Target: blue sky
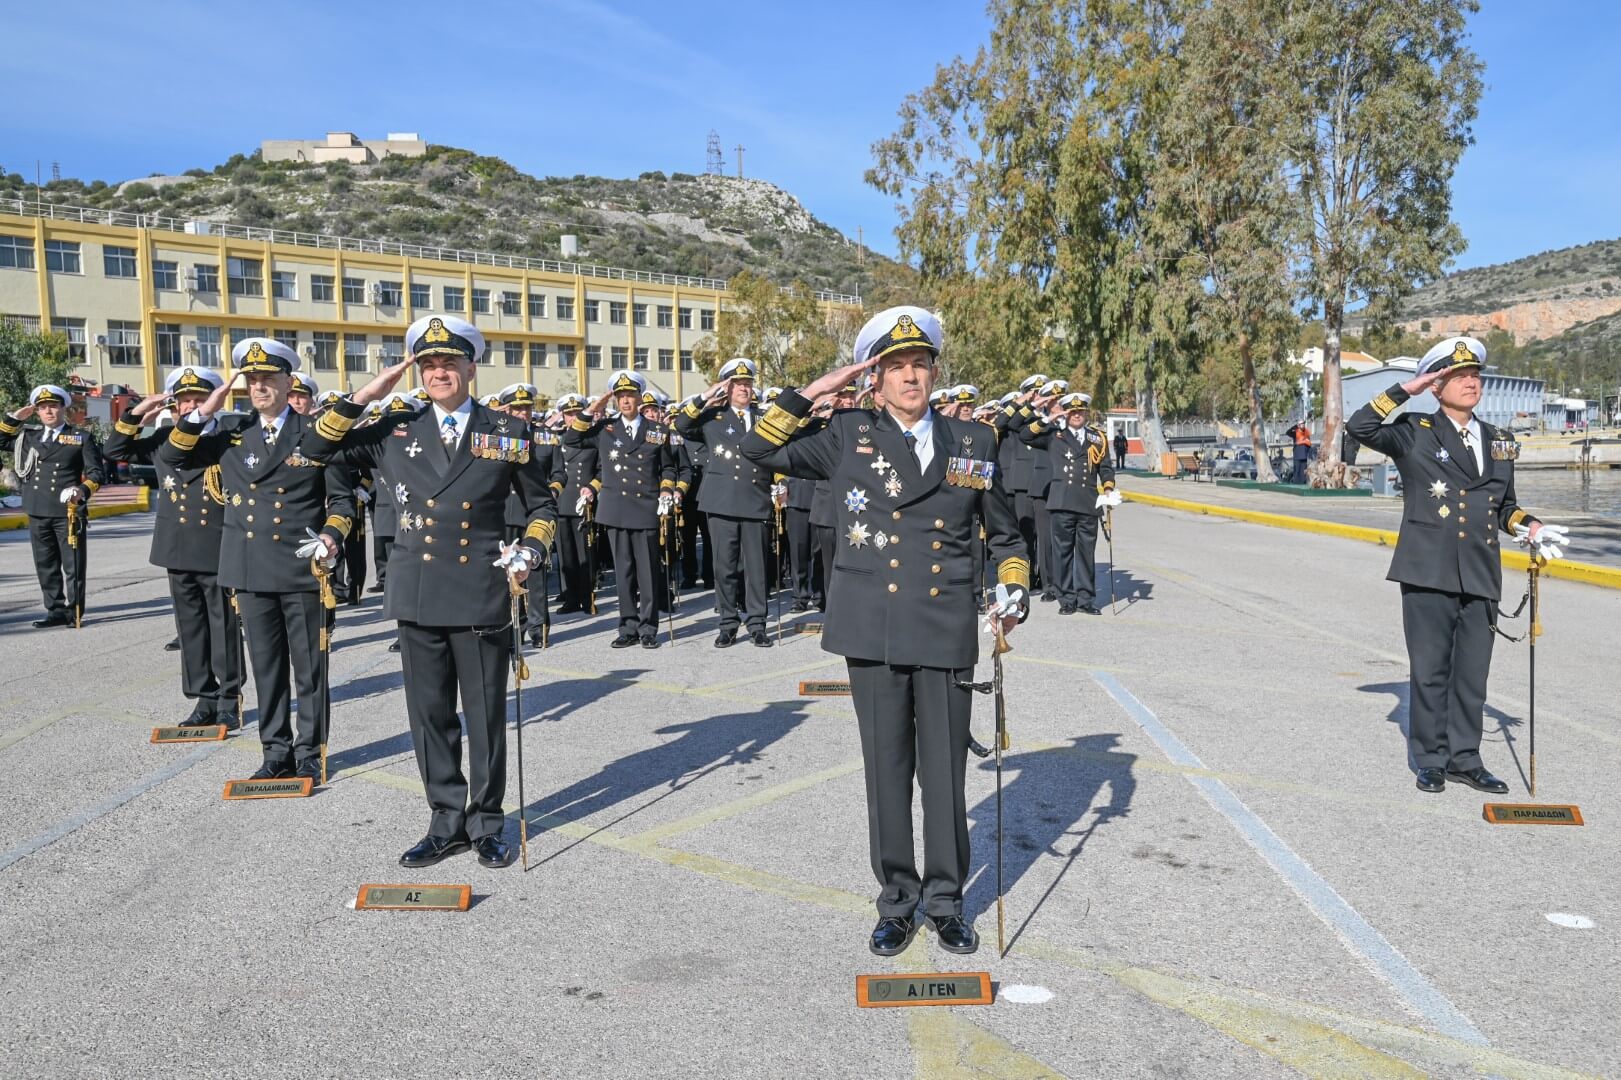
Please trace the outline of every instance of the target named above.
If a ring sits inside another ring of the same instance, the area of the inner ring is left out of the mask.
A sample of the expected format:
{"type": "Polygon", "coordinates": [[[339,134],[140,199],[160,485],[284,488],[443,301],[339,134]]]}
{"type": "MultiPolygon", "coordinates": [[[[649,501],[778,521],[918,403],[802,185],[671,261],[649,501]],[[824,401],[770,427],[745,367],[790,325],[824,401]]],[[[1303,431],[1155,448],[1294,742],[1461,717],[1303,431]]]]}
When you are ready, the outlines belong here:
{"type": "MultiPolygon", "coordinates": [[[[285,2],[252,6],[190,0],[143,4],[94,2],[28,6],[9,19],[7,61],[0,69],[0,166],[32,177],[35,161],[60,161],[64,175],[115,180],[214,164],[267,138],[313,138],[332,127],[376,138],[394,129],[492,154],[534,174],[633,176],[645,170],[702,171],[707,132],[719,131],[731,171],[742,142],[745,171],[791,190],[820,218],[884,251],[894,250],[891,202],[861,182],[872,142],[891,131],[900,99],[931,81],[936,62],[974,50],[989,30],[981,5],[913,2],[793,4],[623,3],[571,0],[479,4],[285,2]]],[[[1621,69],[1612,55],[1621,36],[1621,6],[1601,2],[1488,0],[1473,24],[1473,45],[1487,63],[1488,93],[1455,186],[1455,215],[1471,244],[1458,266],[1496,262],[1550,248],[1621,236],[1621,201],[1615,195],[1620,153],[1611,115],[1621,96],[1621,69]]]]}

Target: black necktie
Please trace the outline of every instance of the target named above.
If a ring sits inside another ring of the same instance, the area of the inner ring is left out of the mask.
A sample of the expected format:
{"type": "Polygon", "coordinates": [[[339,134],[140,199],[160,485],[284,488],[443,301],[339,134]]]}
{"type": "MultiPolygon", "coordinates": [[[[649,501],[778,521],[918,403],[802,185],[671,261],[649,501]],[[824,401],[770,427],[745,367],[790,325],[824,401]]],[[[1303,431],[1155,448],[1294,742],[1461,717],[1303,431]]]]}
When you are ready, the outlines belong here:
{"type": "Polygon", "coordinates": [[[903,433],[907,449],[913,463],[921,474],[922,469],[916,447],[917,441],[915,435],[909,431],[903,433]]]}

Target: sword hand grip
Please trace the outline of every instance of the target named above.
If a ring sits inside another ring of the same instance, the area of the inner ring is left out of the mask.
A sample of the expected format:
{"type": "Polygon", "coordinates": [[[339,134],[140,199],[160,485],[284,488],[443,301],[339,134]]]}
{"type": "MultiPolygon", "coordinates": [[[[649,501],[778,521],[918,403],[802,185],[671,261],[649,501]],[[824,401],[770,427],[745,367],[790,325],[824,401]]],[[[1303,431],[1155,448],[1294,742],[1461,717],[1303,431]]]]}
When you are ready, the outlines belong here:
{"type": "Polygon", "coordinates": [[[970,735],[968,743],[968,749],[978,757],[982,759],[987,758],[991,755],[992,751],[978,742],[970,735]]]}
{"type": "Polygon", "coordinates": [[[959,688],[978,693],[984,694],[988,694],[992,692],[994,688],[994,684],[988,681],[984,682],[975,682],[959,680],[955,680],[955,685],[959,688]]]}

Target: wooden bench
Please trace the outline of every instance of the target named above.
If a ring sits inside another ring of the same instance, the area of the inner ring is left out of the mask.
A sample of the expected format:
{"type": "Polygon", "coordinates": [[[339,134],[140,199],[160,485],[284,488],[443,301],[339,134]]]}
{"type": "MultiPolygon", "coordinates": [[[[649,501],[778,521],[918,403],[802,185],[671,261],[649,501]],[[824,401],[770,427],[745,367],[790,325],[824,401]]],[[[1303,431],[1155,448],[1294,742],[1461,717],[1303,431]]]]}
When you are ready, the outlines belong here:
{"type": "Polygon", "coordinates": [[[1198,455],[1191,453],[1177,453],[1176,457],[1179,479],[1192,475],[1197,482],[1207,478],[1213,478],[1212,464],[1202,460],[1198,455]]]}

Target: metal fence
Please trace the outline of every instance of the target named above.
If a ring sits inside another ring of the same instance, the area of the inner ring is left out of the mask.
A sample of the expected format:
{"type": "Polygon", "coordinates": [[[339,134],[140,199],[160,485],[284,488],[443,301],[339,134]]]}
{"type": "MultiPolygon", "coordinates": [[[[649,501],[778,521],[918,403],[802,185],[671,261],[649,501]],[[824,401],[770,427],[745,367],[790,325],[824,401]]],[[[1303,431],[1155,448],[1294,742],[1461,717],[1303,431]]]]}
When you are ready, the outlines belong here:
{"type": "MultiPolygon", "coordinates": [[[[0,199],[0,212],[22,216],[108,226],[137,228],[358,253],[384,255],[570,275],[579,277],[630,281],[720,292],[727,290],[726,280],[525,257],[455,248],[428,246],[199,220],[180,219],[153,214],[72,206],[18,198],[0,199]]],[[[815,289],[814,298],[820,302],[861,306],[861,296],[815,289]]]]}

